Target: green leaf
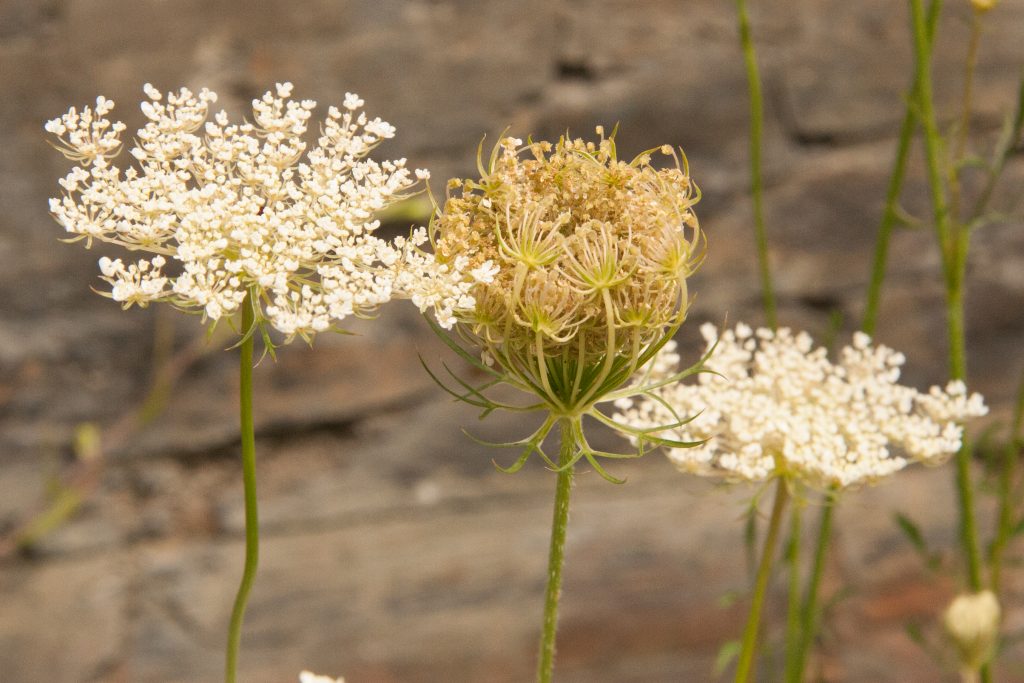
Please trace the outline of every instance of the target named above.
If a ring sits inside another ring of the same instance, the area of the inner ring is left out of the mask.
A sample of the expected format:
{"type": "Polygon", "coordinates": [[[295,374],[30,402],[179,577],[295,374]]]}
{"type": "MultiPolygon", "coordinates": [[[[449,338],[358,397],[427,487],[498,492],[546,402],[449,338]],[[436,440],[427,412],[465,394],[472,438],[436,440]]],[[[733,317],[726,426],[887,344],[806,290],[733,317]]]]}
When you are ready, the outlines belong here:
{"type": "Polygon", "coordinates": [[[937,568],[939,563],[938,555],[929,550],[926,539],[917,524],[907,516],[902,513],[895,513],[894,518],[901,531],[905,534],[928,568],[933,570],[937,568]]]}
{"type": "Polygon", "coordinates": [[[714,676],[721,676],[728,667],[739,654],[741,647],[741,642],[738,640],[733,640],[725,643],[721,646],[716,657],[714,668],[714,676]]]}

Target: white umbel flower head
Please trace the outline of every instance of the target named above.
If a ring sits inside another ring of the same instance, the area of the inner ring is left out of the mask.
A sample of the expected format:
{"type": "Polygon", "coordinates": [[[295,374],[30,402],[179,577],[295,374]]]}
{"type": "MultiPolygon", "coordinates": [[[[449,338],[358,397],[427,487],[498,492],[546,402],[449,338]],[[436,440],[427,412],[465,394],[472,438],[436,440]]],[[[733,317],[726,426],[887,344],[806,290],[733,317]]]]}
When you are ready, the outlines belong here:
{"type": "Polygon", "coordinates": [[[339,678],[336,679],[329,676],[319,675],[313,673],[309,671],[302,671],[299,675],[299,683],[344,683],[344,678],[339,678]]]}
{"type": "MultiPolygon", "coordinates": [[[[962,433],[961,421],[988,412],[980,394],[968,394],[963,382],[952,382],[944,389],[933,387],[927,394],[897,383],[905,356],[883,345],[873,346],[869,337],[861,332],[841,351],[838,364],[828,361],[825,348],[815,348],[809,335],[784,328],[774,332],[741,324],[719,336],[714,326],[705,324],[700,330],[713,353],[705,366],[714,373],[700,374],[694,383],[674,382],[653,391],[653,398],[619,400],[617,420],[641,430],[695,416],[691,421],[660,434],[681,441],[706,441],[702,446],[686,449],[668,448],[668,457],[684,472],[755,481],[786,475],[814,485],[847,487],[880,479],[905,467],[911,461],[938,464],[960,449],[962,433]]],[[[660,364],[661,372],[671,374],[676,361],[660,364]]],[[[668,345],[661,354],[674,354],[674,348],[668,345]]]]}
{"type": "MultiPolygon", "coordinates": [[[[373,237],[380,223],[374,216],[428,173],[408,170],[404,159],[377,162],[368,156],[379,143],[395,134],[392,125],[362,113],[363,99],[347,93],[342,108],[329,107],[314,147],[304,141],[316,102],[291,99],[292,84],[284,82],[252,103],[252,121],[231,122],[223,110],[208,118],[217,94],[205,89],[196,94],[185,88],[165,95],[147,83],[142,110],[149,122],[136,133],[132,166],[118,167],[112,161],[119,151],[124,124],[106,119],[114,103],[100,96],[93,108],[73,109],[45,126],[58,139],[55,146],[78,165],[60,182],[64,195],[50,200],[50,212],[75,240],[108,242],[147,256],[136,259],[100,259],[101,278],[112,287],[106,294],[126,307],[164,301],[214,320],[233,315],[251,294],[258,325],[269,324],[290,339],[297,335],[306,338],[351,315],[367,315],[392,297],[397,264],[407,250],[373,237]]],[[[420,253],[420,271],[431,266],[420,253]]],[[[437,306],[452,305],[441,294],[437,306]]]]}
{"type": "Polygon", "coordinates": [[[943,614],[943,624],[956,645],[962,668],[967,671],[976,671],[990,658],[998,636],[1001,612],[998,600],[992,591],[986,590],[976,593],[959,595],[952,601],[943,614]]]}

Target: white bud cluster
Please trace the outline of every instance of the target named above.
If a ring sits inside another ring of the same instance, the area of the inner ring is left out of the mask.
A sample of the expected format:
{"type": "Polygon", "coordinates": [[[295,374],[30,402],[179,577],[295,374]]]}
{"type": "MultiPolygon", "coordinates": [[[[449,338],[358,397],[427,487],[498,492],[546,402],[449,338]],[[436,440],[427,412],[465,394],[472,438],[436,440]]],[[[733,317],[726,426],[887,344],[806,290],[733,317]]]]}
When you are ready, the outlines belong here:
{"type": "Polygon", "coordinates": [[[980,668],[991,656],[999,634],[1001,611],[997,598],[992,591],[985,590],[977,593],[961,594],[954,599],[943,613],[943,623],[957,649],[962,668],[967,671],[974,671],[980,668]]]}
{"type": "Polygon", "coordinates": [[[259,323],[267,322],[290,339],[297,335],[308,338],[348,316],[369,314],[394,295],[399,271],[404,295],[423,295],[429,305],[448,312],[467,302],[458,290],[464,276],[433,264],[432,256],[376,239],[377,212],[405,196],[403,192],[430,175],[424,170],[409,171],[404,159],[378,162],[367,156],[382,141],[394,136],[394,127],[361,111],[363,100],[349,92],[341,109],[330,106],[315,146],[308,150],[305,138],[315,101],[291,99],[292,84],[283,83],[253,102],[252,122],[232,123],[224,110],[206,119],[218,95],[205,89],[195,94],[185,88],[165,95],[147,83],[141,108],[149,122],[137,133],[131,153],[136,165],[123,169],[113,165],[125,126],[105,119],[114,103],[100,96],[94,108],[72,109],[45,127],[59,139],[55,146],[78,165],[60,182],[64,195],[50,200],[51,215],[76,239],[107,242],[152,255],[130,263],[104,258],[100,260],[101,278],[111,286],[110,297],[127,307],[161,300],[216,320],[234,314],[251,292],[259,323]],[[403,258],[415,260],[401,268],[403,258]]]}
{"type": "MultiPolygon", "coordinates": [[[[741,324],[719,336],[714,326],[706,324],[700,328],[709,348],[718,343],[706,367],[714,373],[701,373],[693,384],[673,383],[655,390],[652,397],[619,400],[615,419],[640,430],[676,422],[697,415],[691,422],[658,434],[680,441],[706,441],[701,447],[668,450],[669,458],[683,471],[732,479],[762,480],[777,475],[794,476],[814,486],[851,486],[876,480],[904,468],[912,460],[931,464],[941,462],[961,447],[962,420],[988,412],[980,394],[968,394],[963,382],[951,382],[944,390],[934,386],[927,394],[897,383],[905,356],[885,346],[872,346],[869,336],[858,332],[851,345],[842,350],[836,365],[828,360],[825,348],[815,348],[809,335],[784,328],[774,332],[741,324]]],[[[659,353],[677,364],[674,345],[668,345],[659,353]]],[[[669,374],[664,362],[654,359],[661,372],[669,374]]]]}

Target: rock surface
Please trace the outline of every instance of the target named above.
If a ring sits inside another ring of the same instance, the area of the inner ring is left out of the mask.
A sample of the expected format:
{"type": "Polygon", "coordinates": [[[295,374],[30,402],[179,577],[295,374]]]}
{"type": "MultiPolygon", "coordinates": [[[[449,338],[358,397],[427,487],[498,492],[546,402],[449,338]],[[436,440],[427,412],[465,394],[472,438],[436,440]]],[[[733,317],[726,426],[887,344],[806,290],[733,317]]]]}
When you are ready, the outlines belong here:
{"type": "MultiPolygon", "coordinates": [[[[155,310],[125,312],[91,293],[99,252],[63,245],[45,206],[67,164],[45,144],[41,122],[104,93],[134,130],[141,85],[211,87],[234,114],[276,81],[294,80],[297,95],[336,104],[347,89],[362,94],[370,110],[397,125],[398,137],[380,150],[433,171],[436,189],[450,175],[470,174],[479,137],[503,131],[547,137],[621,123],[620,148],[629,154],[666,141],[684,147],[704,196],[698,212],[709,239],[708,262],[692,283],[692,321],[761,320],[747,173],[747,90],[731,2],[583,0],[361,0],[272,3],[141,0],[5,0],[0,9],[0,292],[0,534],[40,509],[50,477],[72,467],[71,442],[83,423],[97,425],[110,446],[77,513],[26,556],[0,560],[0,682],[190,682],[219,680],[226,620],[242,562],[242,505],[237,459],[236,363],[218,342],[185,369],[159,416],[125,441],[111,438],[119,419],[145,398],[154,360],[202,335],[196,320],[155,310]]],[[[302,667],[346,676],[349,683],[530,680],[542,597],[553,476],[534,464],[515,476],[500,475],[489,462],[498,455],[461,435],[463,425],[485,440],[522,436],[522,423],[498,414],[478,423],[469,408],[452,404],[421,370],[415,349],[437,368],[446,352],[415,313],[396,305],[349,337],[321,337],[313,350],[295,344],[256,370],[263,541],[262,567],[247,620],[241,681],[292,681],[302,667]]],[[[824,335],[835,310],[849,333],[861,318],[871,256],[911,65],[906,8],[883,0],[751,1],[766,94],[766,210],[782,323],[824,335]]],[[[615,488],[588,471],[579,476],[570,535],[558,663],[559,681],[647,683],[712,680],[716,653],[742,628],[747,580],[740,521],[751,490],[723,490],[681,477],[655,455],[616,468],[631,481],[615,488]]],[[[937,645],[936,617],[957,588],[950,552],[957,533],[951,468],[905,472],[895,481],[847,497],[824,584],[832,603],[814,670],[822,681],[956,681],[905,634],[912,621],[937,645]],[[891,520],[895,509],[912,514],[951,571],[929,574],[891,520]]],[[[977,230],[972,242],[967,323],[972,387],[986,393],[996,419],[1005,419],[1024,363],[1024,231],[1018,218],[977,230]]],[[[906,379],[920,386],[945,380],[943,291],[933,234],[924,228],[895,234],[877,337],[909,354],[906,379]]],[[[988,17],[979,59],[974,128],[979,153],[988,149],[1013,103],[1024,53],[1024,1],[1004,0],[988,17]]],[[[960,93],[968,3],[947,3],[935,55],[937,99],[945,123],[951,120],[960,93]]],[[[1007,578],[1005,633],[1024,630],[1024,573],[1014,568],[1007,578]]],[[[921,152],[916,148],[903,204],[914,216],[929,216],[921,152]]],[[[1018,212],[1024,165],[1016,154],[993,205],[1018,212]]],[[[1018,645],[1003,655],[1000,681],[1024,681],[1024,658],[1018,645]]],[[[769,643],[780,639],[786,614],[778,591],[768,607],[769,643]]],[[[696,324],[681,332],[684,347],[694,349],[696,324]]],[[[804,528],[813,530],[817,514],[811,501],[804,528]]]]}

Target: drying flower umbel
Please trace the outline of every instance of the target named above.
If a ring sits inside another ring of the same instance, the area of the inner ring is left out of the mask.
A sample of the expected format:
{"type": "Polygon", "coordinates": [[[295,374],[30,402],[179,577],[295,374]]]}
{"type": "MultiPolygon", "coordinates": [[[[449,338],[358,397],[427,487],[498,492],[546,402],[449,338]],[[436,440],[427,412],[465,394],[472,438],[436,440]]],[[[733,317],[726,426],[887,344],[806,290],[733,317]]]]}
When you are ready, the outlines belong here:
{"type": "MultiPolygon", "coordinates": [[[[702,373],[693,384],[670,382],[642,400],[621,400],[616,419],[643,429],[662,424],[678,415],[697,415],[692,420],[669,431],[672,439],[706,441],[696,448],[667,450],[669,458],[683,471],[732,479],[763,480],[777,476],[793,477],[817,487],[845,487],[875,481],[905,467],[910,461],[938,464],[959,450],[963,431],[959,421],[988,412],[980,394],[968,395],[964,383],[957,380],[924,393],[897,383],[905,356],[883,345],[872,345],[868,335],[855,333],[852,345],[841,350],[837,364],[829,361],[824,348],[814,348],[810,336],[783,328],[774,332],[741,324],[719,336],[713,325],[700,328],[709,346],[716,349],[705,365],[715,373],[702,373]]],[[[671,346],[661,351],[669,368],[674,365],[671,346]]]]}
{"type": "MultiPolygon", "coordinates": [[[[599,457],[634,457],[643,453],[617,454],[593,450],[584,435],[581,420],[584,415],[641,438],[647,433],[615,422],[594,405],[639,390],[625,385],[653,357],[684,321],[688,305],[687,279],[702,259],[702,236],[692,209],[699,196],[683,159],[669,146],[647,151],[627,162],[618,159],[615,139],[598,128],[599,141],[562,138],[555,144],[505,137],[494,147],[486,166],[478,152],[479,178],[449,181],[445,203],[429,225],[434,257],[438,266],[471,276],[468,305],[456,306],[442,324],[457,320],[455,328],[465,346],[441,333],[449,346],[492,378],[486,385],[476,388],[457,378],[461,388],[450,393],[488,413],[497,409],[546,412],[546,418],[534,433],[517,442],[493,445],[521,448],[521,456],[506,472],[518,471],[535,451],[558,474],[538,678],[543,683],[551,680],[558,599],[573,468],[582,457],[604,478],[619,482],[599,465],[599,457]],[[499,402],[486,395],[489,389],[504,383],[530,395],[536,402],[522,406],[499,402]],[[556,424],[560,425],[561,447],[557,462],[544,454],[543,442],[556,424]],[[671,162],[663,169],[651,164],[655,152],[671,162]]],[[[652,436],[642,440],[685,448],[685,443],[652,436]]]]}
{"type": "MultiPolygon", "coordinates": [[[[341,108],[329,107],[315,145],[307,151],[306,133],[316,102],[291,99],[292,85],[284,82],[252,103],[252,120],[233,124],[225,111],[207,116],[218,95],[204,88],[197,95],[185,88],[165,95],[147,83],[142,110],[148,120],[130,151],[136,165],[122,169],[114,164],[125,125],[107,120],[114,103],[100,96],[93,108],[73,109],[45,125],[58,139],[56,147],[78,164],[61,182],[64,196],[50,200],[50,212],[75,240],[107,242],[149,255],[140,259],[100,258],[101,277],[112,287],[107,294],[127,308],[161,300],[216,321],[238,311],[249,293],[258,326],[267,323],[288,337],[308,337],[351,315],[368,315],[392,297],[396,264],[408,250],[402,245],[392,245],[372,235],[380,224],[374,214],[400,198],[427,171],[407,169],[405,159],[378,162],[367,156],[381,141],[393,137],[396,129],[379,118],[370,119],[361,109],[364,101],[348,92],[341,108]]],[[[418,282],[405,282],[406,289],[416,289],[418,282]]]]}
{"type": "Polygon", "coordinates": [[[554,144],[503,137],[486,162],[477,157],[481,178],[449,181],[447,199],[430,226],[436,263],[473,276],[472,306],[463,306],[453,313],[461,339],[478,349],[479,356],[469,359],[499,382],[510,385],[540,399],[523,409],[491,401],[474,389],[458,396],[483,409],[545,410],[550,416],[536,433],[521,442],[523,456],[509,469],[518,470],[533,451],[546,458],[540,444],[560,417],[569,417],[582,448],[576,455],[587,458],[603,476],[608,476],[594,459],[603,455],[587,447],[578,420],[584,413],[617,427],[593,405],[607,399],[650,359],[684,321],[688,305],[687,280],[702,259],[703,239],[692,207],[700,197],[683,160],[669,145],[644,152],[629,162],[618,160],[615,139],[598,127],[598,142],[563,138],[554,144]],[[672,162],[660,170],[651,163],[656,152],[672,162]]]}

